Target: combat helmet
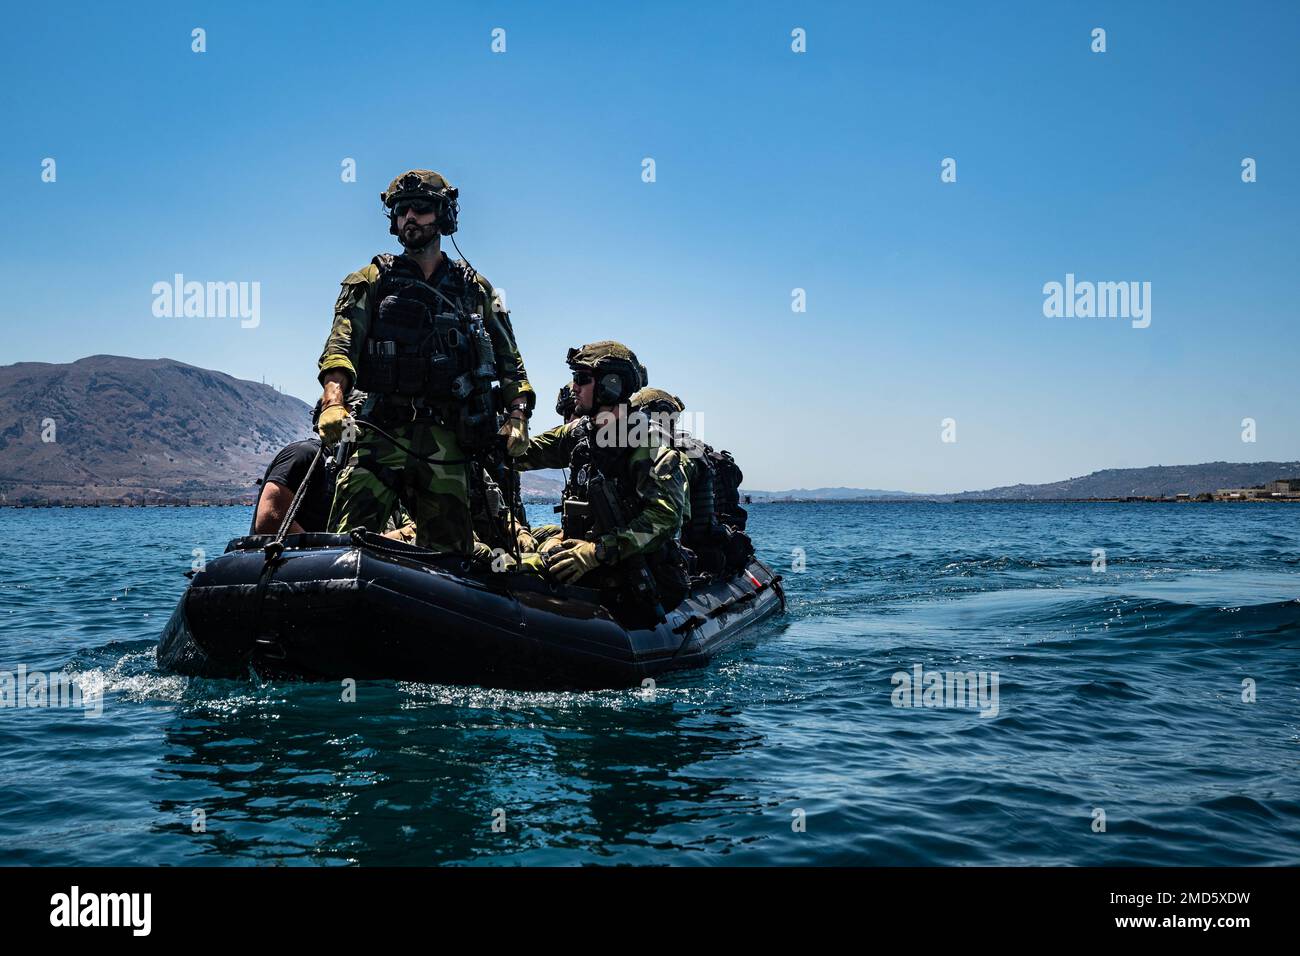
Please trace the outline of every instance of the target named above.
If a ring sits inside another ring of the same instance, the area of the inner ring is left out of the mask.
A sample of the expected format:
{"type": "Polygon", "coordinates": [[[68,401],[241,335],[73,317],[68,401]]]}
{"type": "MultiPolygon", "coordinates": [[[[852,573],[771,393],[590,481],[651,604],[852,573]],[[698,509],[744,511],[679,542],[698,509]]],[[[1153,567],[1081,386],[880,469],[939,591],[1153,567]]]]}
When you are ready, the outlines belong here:
{"type": "Polygon", "coordinates": [[[662,389],[650,387],[643,387],[633,394],[629,400],[629,407],[633,410],[639,410],[651,414],[668,414],[673,421],[685,409],[684,402],[678,397],[662,389]]]}
{"type": "Polygon", "coordinates": [[[394,207],[401,200],[423,199],[436,203],[438,232],[443,235],[451,235],[457,230],[458,204],[458,189],[452,185],[438,172],[422,169],[414,169],[403,173],[394,179],[379,196],[385,208],[385,215],[390,219],[390,232],[396,236],[397,228],[394,207]]]}
{"type": "Polygon", "coordinates": [[[611,406],[626,402],[637,390],[649,384],[645,366],[640,363],[633,352],[623,344],[610,340],[603,340],[575,348],[570,348],[565,361],[572,370],[590,370],[596,377],[596,390],[593,397],[595,406],[611,406]]]}

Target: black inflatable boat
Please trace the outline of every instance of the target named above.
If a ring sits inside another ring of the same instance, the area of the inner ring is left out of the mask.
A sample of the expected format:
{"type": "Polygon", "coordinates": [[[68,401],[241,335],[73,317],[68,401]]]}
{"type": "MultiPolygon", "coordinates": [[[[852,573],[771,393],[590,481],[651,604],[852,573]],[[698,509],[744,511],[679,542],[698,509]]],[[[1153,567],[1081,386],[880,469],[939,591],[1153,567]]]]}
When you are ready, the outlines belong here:
{"type": "Polygon", "coordinates": [[[388,679],[526,689],[627,687],[669,672],[701,666],[734,643],[746,627],[785,607],[779,576],[755,558],[740,572],[724,579],[697,580],[685,601],[656,622],[652,611],[611,609],[596,590],[556,585],[530,573],[476,571],[456,556],[439,555],[366,532],[349,535],[305,534],[287,536],[279,547],[268,534],[233,539],[225,554],[195,572],[163,634],[157,657],[163,670],[191,676],[292,678],[309,680],[388,679]]]}

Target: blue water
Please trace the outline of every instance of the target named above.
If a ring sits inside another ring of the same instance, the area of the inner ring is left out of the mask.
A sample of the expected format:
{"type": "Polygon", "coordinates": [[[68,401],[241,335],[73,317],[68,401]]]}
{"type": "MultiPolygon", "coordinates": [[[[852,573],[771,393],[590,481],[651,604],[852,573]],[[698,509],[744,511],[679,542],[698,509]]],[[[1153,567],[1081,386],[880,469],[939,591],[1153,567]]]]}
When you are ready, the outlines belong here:
{"type": "Polygon", "coordinates": [[[706,670],[664,681],[652,692],[530,693],[382,682],[361,684],[356,703],[340,703],[339,686],[188,680],[157,673],[155,640],[182,590],[196,547],[212,557],[248,525],[242,509],[0,510],[0,670],[64,669],[105,692],[102,717],[67,708],[0,709],[0,863],[160,864],[711,863],[800,864],[1295,864],[1300,862],[1300,507],[1279,505],[828,505],[753,506],[750,525],[761,555],[786,575],[790,609],[706,670]],[[894,707],[892,674],[936,670],[998,674],[998,708],[894,707]],[[1094,548],[1106,549],[1106,570],[1093,572],[1094,548]],[[1244,680],[1254,681],[1254,702],[1242,701],[1244,680]],[[792,572],[796,549],[803,549],[805,569],[792,572]]]}

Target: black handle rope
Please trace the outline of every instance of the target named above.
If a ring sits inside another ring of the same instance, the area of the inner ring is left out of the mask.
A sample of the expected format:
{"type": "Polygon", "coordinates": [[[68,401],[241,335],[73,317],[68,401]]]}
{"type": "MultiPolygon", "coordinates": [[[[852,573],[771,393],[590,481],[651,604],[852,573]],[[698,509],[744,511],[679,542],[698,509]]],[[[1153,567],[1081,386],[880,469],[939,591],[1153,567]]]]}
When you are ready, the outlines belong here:
{"type": "Polygon", "coordinates": [[[273,540],[264,547],[265,560],[255,591],[251,649],[252,644],[265,641],[263,625],[263,614],[266,596],[272,575],[277,567],[284,548],[283,540],[294,520],[304,498],[314,472],[324,453],[323,443],[317,450],[273,540]]]}
{"type": "Polygon", "coordinates": [[[316,452],[299,486],[283,519],[279,529],[272,541],[266,545],[264,549],[267,565],[273,563],[283,553],[283,540],[294,520],[304,498],[313,474],[324,453],[323,444],[316,452]]]}

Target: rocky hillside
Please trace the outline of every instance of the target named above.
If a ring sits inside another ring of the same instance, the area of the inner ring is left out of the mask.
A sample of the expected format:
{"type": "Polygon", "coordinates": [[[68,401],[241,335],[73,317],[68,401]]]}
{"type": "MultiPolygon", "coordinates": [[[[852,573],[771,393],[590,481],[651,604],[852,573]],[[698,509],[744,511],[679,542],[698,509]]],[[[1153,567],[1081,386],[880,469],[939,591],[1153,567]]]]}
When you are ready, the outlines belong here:
{"type": "Polygon", "coordinates": [[[272,456],[283,445],[310,433],[310,406],[270,387],[167,359],[145,360],[98,354],[69,364],[23,363],[0,367],[0,491],[8,502],[51,499],[124,502],[248,497],[272,456]]]}
{"type": "MultiPolygon", "coordinates": [[[[268,386],[168,359],[147,360],[97,354],[69,364],[23,363],[0,367],[0,503],[60,501],[137,503],[192,500],[252,500],[256,484],[272,457],[285,443],[310,436],[310,405],[268,386]]],[[[559,484],[549,477],[524,476],[527,496],[558,500],[559,484]]]]}
{"type": "Polygon", "coordinates": [[[1300,476],[1300,461],[1240,463],[1216,462],[1202,464],[1102,470],[1084,476],[1046,484],[1005,486],[981,491],[963,492],[952,497],[965,500],[993,500],[997,499],[1048,500],[1091,498],[1155,497],[1212,492],[1224,488],[1253,487],[1276,479],[1300,476]]]}

